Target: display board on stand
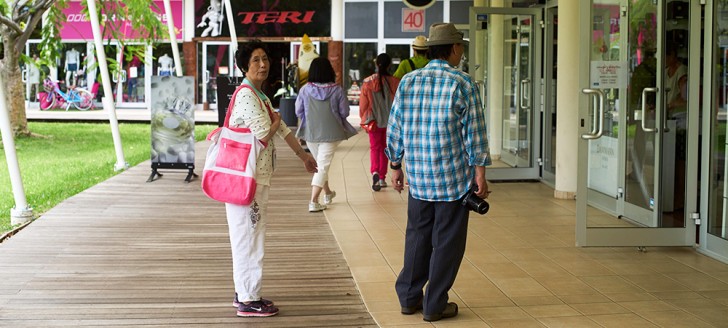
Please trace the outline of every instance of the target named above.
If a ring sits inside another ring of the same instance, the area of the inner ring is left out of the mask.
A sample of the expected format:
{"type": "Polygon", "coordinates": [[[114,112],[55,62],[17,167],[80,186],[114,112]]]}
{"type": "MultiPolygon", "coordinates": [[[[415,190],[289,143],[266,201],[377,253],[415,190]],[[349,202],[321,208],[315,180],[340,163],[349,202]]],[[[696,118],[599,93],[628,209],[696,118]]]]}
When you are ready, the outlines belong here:
{"type": "Polygon", "coordinates": [[[151,83],[151,151],[152,173],[146,182],[151,182],[162,176],[158,169],[178,169],[189,170],[184,181],[189,182],[198,175],[194,173],[195,151],[195,139],[194,134],[195,126],[193,97],[195,93],[194,77],[188,76],[179,77],[171,76],[152,76],[151,83]]]}

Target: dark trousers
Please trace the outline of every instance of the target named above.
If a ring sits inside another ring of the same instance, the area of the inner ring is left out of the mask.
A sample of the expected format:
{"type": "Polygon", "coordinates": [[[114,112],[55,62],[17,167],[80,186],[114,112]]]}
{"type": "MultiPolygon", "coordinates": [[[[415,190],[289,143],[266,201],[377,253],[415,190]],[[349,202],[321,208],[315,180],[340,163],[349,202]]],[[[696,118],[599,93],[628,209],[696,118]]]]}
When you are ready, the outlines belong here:
{"type": "Polygon", "coordinates": [[[434,314],[443,312],[448,302],[448,293],[456,278],[465,251],[469,213],[468,209],[461,205],[461,201],[445,202],[429,202],[415,199],[410,195],[408,201],[408,217],[405,241],[404,265],[396,281],[395,288],[402,307],[415,307],[419,301],[423,299],[423,313],[428,314],[434,314]],[[427,289],[423,295],[423,288],[427,283],[427,289]]]}

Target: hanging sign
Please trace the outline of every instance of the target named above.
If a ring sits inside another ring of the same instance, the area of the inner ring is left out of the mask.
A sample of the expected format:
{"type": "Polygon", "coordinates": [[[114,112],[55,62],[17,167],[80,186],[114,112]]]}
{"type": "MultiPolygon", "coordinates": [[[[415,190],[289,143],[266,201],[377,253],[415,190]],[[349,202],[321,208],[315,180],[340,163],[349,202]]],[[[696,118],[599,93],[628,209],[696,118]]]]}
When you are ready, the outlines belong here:
{"type": "Polygon", "coordinates": [[[425,10],[419,10],[408,8],[402,8],[402,32],[425,32],[425,10]]]}
{"type": "Polygon", "coordinates": [[[428,8],[433,5],[437,1],[435,0],[403,0],[404,4],[413,9],[419,9],[423,10],[428,8]]]}

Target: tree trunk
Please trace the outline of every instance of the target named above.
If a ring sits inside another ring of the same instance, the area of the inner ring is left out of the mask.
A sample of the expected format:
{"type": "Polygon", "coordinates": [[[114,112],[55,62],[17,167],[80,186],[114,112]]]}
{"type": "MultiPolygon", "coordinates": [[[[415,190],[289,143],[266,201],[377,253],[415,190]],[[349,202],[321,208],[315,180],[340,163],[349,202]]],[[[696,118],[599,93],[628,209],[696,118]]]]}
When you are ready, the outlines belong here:
{"type": "Polygon", "coordinates": [[[22,76],[19,64],[19,53],[15,52],[14,47],[8,45],[13,45],[16,40],[11,40],[5,39],[4,57],[0,63],[0,72],[6,92],[6,104],[10,119],[11,128],[15,136],[24,135],[30,135],[27,125],[26,108],[25,104],[24,87],[22,80],[22,76]]]}

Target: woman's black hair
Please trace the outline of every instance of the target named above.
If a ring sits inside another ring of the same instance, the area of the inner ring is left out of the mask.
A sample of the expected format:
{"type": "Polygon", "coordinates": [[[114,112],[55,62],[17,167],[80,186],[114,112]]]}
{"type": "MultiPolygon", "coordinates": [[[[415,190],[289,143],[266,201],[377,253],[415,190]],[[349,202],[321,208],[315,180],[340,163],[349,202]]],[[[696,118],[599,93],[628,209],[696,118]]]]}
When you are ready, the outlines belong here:
{"type": "Polygon", "coordinates": [[[446,44],[444,45],[434,45],[428,47],[428,59],[440,59],[447,60],[452,52],[454,44],[446,44]]]}
{"type": "Polygon", "coordinates": [[[391,64],[391,57],[385,53],[381,53],[376,57],[375,61],[377,68],[379,83],[380,83],[382,96],[386,99],[386,95],[384,93],[383,83],[387,83],[384,77],[390,75],[388,69],[391,64]]]}
{"type": "Polygon", "coordinates": [[[261,41],[256,39],[246,43],[238,43],[238,49],[235,54],[235,58],[236,64],[242,71],[244,74],[248,71],[250,59],[253,52],[257,49],[262,49],[269,56],[269,51],[266,45],[261,41]]]}
{"type": "Polygon", "coordinates": [[[334,83],[336,79],[336,75],[332,65],[328,59],[323,57],[316,57],[311,63],[309,70],[308,78],[308,82],[325,83],[334,83]]]}

